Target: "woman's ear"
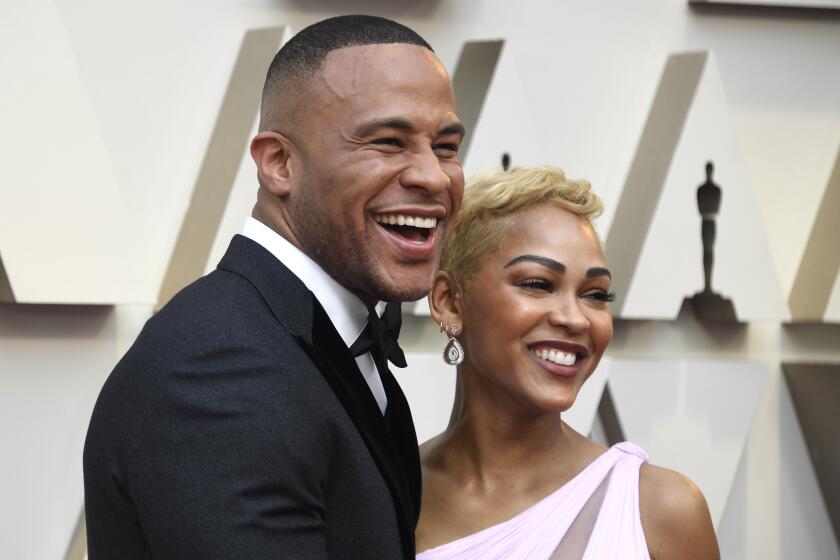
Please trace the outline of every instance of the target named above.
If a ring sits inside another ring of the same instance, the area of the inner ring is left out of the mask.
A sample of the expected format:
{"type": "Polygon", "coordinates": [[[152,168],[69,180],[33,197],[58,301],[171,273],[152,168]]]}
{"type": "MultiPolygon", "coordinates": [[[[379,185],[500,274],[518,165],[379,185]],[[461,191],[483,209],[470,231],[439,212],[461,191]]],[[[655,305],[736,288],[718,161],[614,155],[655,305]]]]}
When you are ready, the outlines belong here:
{"type": "Polygon", "coordinates": [[[428,299],[432,318],[439,324],[443,323],[444,327],[452,325],[458,326],[459,330],[463,331],[463,315],[462,311],[463,305],[460,287],[456,279],[445,271],[438,271],[435,277],[428,299]]]}
{"type": "Polygon", "coordinates": [[[291,144],[289,140],[281,134],[273,131],[261,131],[253,139],[250,146],[250,151],[258,170],[258,178],[261,185],[274,195],[280,197],[285,197],[291,192],[292,182],[292,169],[290,164],[291,144]]]}

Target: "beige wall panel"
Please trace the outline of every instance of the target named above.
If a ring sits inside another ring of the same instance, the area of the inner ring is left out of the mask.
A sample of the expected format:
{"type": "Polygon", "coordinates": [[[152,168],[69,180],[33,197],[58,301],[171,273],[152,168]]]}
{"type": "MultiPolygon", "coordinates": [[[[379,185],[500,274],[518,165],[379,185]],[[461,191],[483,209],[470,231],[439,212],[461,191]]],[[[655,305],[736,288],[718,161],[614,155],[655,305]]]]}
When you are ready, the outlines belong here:
{"type": "Polygon", "coordinates": [[[829,306],[831,302],[831,315],[834,320],[840,320],[831,300],[837,297],[834,293],[840,280],[840,152],[838,152],[834,167],[816,214],[812,229],[790,295],[789,302],[794,321],[820,321],[827,318],[829,306]]]}
{"type": "Polygon", "coordinates": [[[610,386],[619,418],[627,439],[641,446],[649,454],[651,462],[681,472],[690,478],[704,491],[716,527],[720,521],[752,423],[766,377],[766,367],[762,364],[739,361],[687,360],[615,360],[611,365],[610,386]]]}
{"type": "Polygon", "coordinates": [[[26,3],[0,2],[0,51],[0,73],[4,78],[0,94],[0,209],[0,253],[10,289],[1,294],[5,300],[25,303],[128,303],[145,301],[138,283],[140,264],[134,260],[129,234],[136,234],[131,216],[126,212],[119,183],[113,171],[85,85],[59,13],[51,0],[34,0],[26,3]]]}
{"type": "Polygon", "coordinates": [[[834,283],[824,317],[824,322],[840,323],[840,274],[838,274],[834,283]]]}
{"type": "Polygon", "coordinates": [[[618,201],[605,245],[606,257],[613,271],[613,283],[616,293],[616,300],[612,307],[617,315],[623,314],[647,235],[663,190],[666,177],[700,79],[708,57],[707,52],[671,55],[667,61],[636,150],[636,154],[618,201]]]}
{"type": "MultiPolygon", "coordinates": [[[[220,221],[204,270],[205,275],[215,269],[228,247],[233,236],[241,232],[245,219],[249,216],[255,204],[259,185],[257,178],[256,166],[250,154],[250,144],[246,143],[243,147],[239,168],[234,179],[229,198],[220,221]]],[[[254,120],[250,136],[251,139],[258,132],[258,116],[254,120]]]]}
{"type": "Polygon", "coordinates": [[[9,280],[2,261],[2,257],[0,254],[0,302],[14,302],[14,297],[9,280]]]}
{"type": "Polygon", "coordinates": [[[461,146],[462,161],[465,163],[470,156],[472,142],[477,134],[477,125],[480,119],[492,83],[497,75],[499,61],[504,45],[504,40],[493,39],[481,41],[468,41],[463,44],[455,70],[450,73],[456,98],[456,110],[466,130],[461,146]]]}
{"type": "MultiPolygon", "coordinates": [[[[714,180],[722,189],[722,203],[716,220],[717,228],[712,286],[714,291],[733,300],[739,320],[783,320],[788,313],[751,184],[743,168],[723,86],[714,57],[708,55],[676,146],[653,142],[646,146],[641,142],[637,158],[652,158],[659,162],[673,150],[660,195],[653,203],[655,208],[620,314],[625,317],[671,319],[676,316],[683,299],[703,289],[702,245],[700,232],[701,220],[696,199],[696,189],[705,179],[704,167],[707,160],[715,162],[714,180]]],[[[629,255],[610,243],[614,236],[624,234],[632,227],[644,228],[644,210],[636,203],[629,214],[642,216],[637,223],[618,228],[614,221],[607,243],[610,264],[629,255]]],[[[616,221],[626,208],[623,203],[617,211],[616,221]]],[[[649,196],[645,196],[644,205],[651,204],[649,196]]],[[[654,103],[652,117],[658,106],[654,103]]],[[[655,181],[649,187],[655,189],[655,181]]]]}
{"type": "Polygon", "coordinates": [[[840,110],[833,114],[827,111],[780,111],[773,107],[761,107],[739,112],[733,116],[746,170],[758,195],[758,203],[784,294],[789,298],[814,222],[840,150],[840,110]]]}
{"type": "Polygon", "coordinates": [[[82,448],[93,405],[103,382],[130,340],[134,339],[148,316],[150,307],[70,306],[0,304],[0,438],[3,460],[0,469],[0,557],[22,560],[61,559],[69,551],[83,505],[82,448]]]}
{"type": "MultiPolygon", "coordinates": [[[[138,259],[145,300],[154,302],[207,147],[242,36],[247,29],[288,23],[298,28],[344,8],[380,12],[409,24],[428,38],[449,68],[454,68],[464,40],[504,37],[533,116],[544,154],[574,177],[587,177],[608,203],[603,225],[609,225],[668,52],[696,49],[716,52],[741,140],[747,144],[748,171],[759,196],[770,241],[788,294],[834,157],[838,136],[826,123],[840,123],[840,74],[832,71],[840,55],[837,20],[713,14],[701,15],[672,0],[631,3],[613,0],[598,5],[537,0],[527,7],[506,1],[390,3],[373,0],[345,4],[271,0],[243,3],[189,0],[130,3],[90,0],[56,2],[67,39],[37,31],[56,19],[52,4],[36,0],[0,4],[0,44],[12,58],[0,57],[0,67],[26,70],[1,88],[0,169],[0,258],[7,260],[6,244],[21,245],[29,258],[44,251],[40,235],[7,238],[7,205],[31,200],[18,173],[7,183],[8,158],[34,142],[26,135],[42,111],[61,126],[57,138],[55,190],[32,190],[50,198],[67,242],[80,238],[91,252],[99,240],[83,231],[90,225],[114,240],[123,224],[131,224],[130,244],[117,243],[138,259]],[[69,68],[74,76],[60,97],[47,96],[30,73],[47,66],[56,80],[69,68]],[[116,172],[103,173],[100,156],[89,156],[91,136],[101,136],[116,172]],[[122,193],[104,195],[98,175],[117,175],[122,193]],[[107,211],[111,201],[126,208],[113,225],[107,211]],[[87,96],[87,110],[72,100],[87,96]],[[38,24],[20,31],[25,19],[38,24]],[[7,123],[18,123],[7,138],[7,123]]],[[[0,544],[0,557],[30,559],[61,557],[81,506],[78,452],[71,446],[49,455],[61,482],[36,495],[16,493],[21,485],[40,489],[46,445],[59,446],[82,433],[88,419],[78,412],[70,422],[58,406],[44,407],[49,391],[62,391],[62,406],[87,408],[112,363],[86,354],[78,332],[86,330],[83,308],[78,322],[39,321],[37,336],[18,321],[0,336],[0,400],[26,403],[15,409],[13,449],[20,462],[5,462],[0,469],[4,500],[0,513],[17,540],[0,544]],[[52,375],[58,351],[64,376],[52,375]],[[45,550],[62,530],[66,542],[45,550]],[[53,518],[54,509],[68,514],[53,518]]],[[[743,548],[724,548],[724,557],[769,560],[804,557],[839,558],[814,480],[802,475],[810,464],[791,408],[775,391],[766,392],[747,446],[741,515],[733,515],[729,533],[744,536],[743,548]]],[[[625,321],[610,352],[622,356],[758,360],[776,365],[781,358],[839,360],[836,325],[752,323],[739,330],[711,329],[678,321],[625,321]]],[[[437,356],[445,343],[432,322],[420,329],[407,317],[403,339],[407,351],[437,356]]],[[[129,268],[136,263],[105,252],[109,266],[129,268]]],[[[95,265],[84,272],[108,284],[95,265]]],[[[134,338],[134,333],[118,336],[122,350],[134,338]]],[[[252,174],[248,179],[248,209],[255,185],[252,174]]],[[[47,231],[42,227],[22,224],[27,233],[47,231]]],[[[493,121],[477,125],[499,131],[493,121]]]]}
{"type": "Polygon", "coordinates": [[[203,274],[242,160],[242,148],[248,145],[254,117],[259,112],[259,102],[268,66],[287,35],[285,27],[273,27],[251,30],[245,34],[215,126],[162,284],[157,305],[162,306],[177,292],[203,274]]]}
{"type": "Polygon", "coordinates": [[[541,137],[531,102],[519,71],[521,58],[526,57],[531,53],[522,53],[514,41],[508,41],[502,46],[492,78],[487,85],[486,95],[479,117],[472,123],[473,129],[472,140],[465,154],[464,168],[465,176],[469,177],[482,170],[501,168],[502,153],[508,153],[511,157],[511,165],[544,165],[549,163],[562,164],[551,159],[545,149],[546,143],[541,137]]]}

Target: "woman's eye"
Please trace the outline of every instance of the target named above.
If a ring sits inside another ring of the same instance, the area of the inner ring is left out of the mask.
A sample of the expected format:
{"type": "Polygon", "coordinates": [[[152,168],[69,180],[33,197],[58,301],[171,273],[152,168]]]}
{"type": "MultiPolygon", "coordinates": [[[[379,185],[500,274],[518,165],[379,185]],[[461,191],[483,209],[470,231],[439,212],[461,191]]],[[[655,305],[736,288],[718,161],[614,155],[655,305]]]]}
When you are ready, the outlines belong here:
{"type": "Polygon", "coordinates": [[[616,296],[615,292],[611,291],[598,290],[596,291],[590,292],[584,296],[601,302],[611,302],[615,300],[616,296]]]}
{"type": "Polygon", "coordinates": [[[519,286],[523,288],[530,289],[549,291],[549,292],[553,290],[553,285],[549,281],[538,279],[528,279],[519,283],[519,286]]]}

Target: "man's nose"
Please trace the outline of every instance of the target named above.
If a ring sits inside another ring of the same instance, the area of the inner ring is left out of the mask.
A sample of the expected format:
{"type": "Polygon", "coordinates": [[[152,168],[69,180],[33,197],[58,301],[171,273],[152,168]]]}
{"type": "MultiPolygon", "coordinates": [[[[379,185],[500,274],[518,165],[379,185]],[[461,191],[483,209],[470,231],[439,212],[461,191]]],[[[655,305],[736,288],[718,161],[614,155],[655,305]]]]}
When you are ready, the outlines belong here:
{"type": "Polygon", "coordinates": [[[452,179],[444,170],[438,157],[431,148],[419,153],[413,154],[411,164],[403,172],[400,177],[400,181],[403,187],[408,188],[422,189],[432,196],[440,193],[451,187],[452,179]]]}

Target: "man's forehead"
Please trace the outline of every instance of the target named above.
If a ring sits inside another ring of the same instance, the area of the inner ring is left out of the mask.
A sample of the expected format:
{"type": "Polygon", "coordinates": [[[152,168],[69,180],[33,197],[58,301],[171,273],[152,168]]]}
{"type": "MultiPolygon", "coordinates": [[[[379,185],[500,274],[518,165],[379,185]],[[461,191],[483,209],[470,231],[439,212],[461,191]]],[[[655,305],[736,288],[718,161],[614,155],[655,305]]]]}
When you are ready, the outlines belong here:
{"type": "Polygon", "coordinates": [[[435,77],[447,79],[447,72],[432,51],[421,46],[401,43],[351,46],[333,50],[326,57],[319,73],[324,81],[336,87],[340,86],[354,88],[360,86],[369,81],[386,81],[390,78],[396,80],[421,72],[431,79],[435,77]]]}
{"type": "Polygon", "coordinates": [[[330,52],[321,69],[309,84],[306,100],[306,114],[315,119],[307,126],[324,126],[337,127],[355,135],[370,122],[399,117],[409,122],[413,127],[438,129],[459,122],[455,110],[454,94],[446,71],[433,52],[423,47],[407,44],[378,44],[340,48],[330,52]]]}

